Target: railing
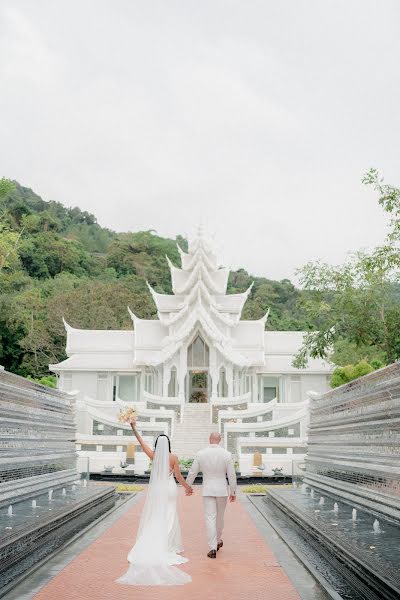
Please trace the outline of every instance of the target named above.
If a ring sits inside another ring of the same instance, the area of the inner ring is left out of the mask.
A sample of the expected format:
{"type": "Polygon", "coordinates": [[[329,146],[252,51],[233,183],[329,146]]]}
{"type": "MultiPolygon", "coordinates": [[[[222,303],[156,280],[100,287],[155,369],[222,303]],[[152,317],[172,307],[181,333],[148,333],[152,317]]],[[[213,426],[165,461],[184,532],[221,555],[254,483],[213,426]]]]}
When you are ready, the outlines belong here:
{"type": "Polygon", "coordinates": [[[303,437],[305,425],[308,419],[308,411],[305,405],[303,408],[287,417],[279,420],[258,422],[242,423],[238,422],[234,423],[226,423],[224,429],[224,434],[225,444],[228,444],[228,437],[229,433],[243,432],[254,433],[263,433],[299,424],[300,430],[300,436],[303,437]],[[303,428],[301,424],[303,421],[303,428]]]}
{"type": "Polygon", "coordinates": [[[210,401],[210,417],[212,423],[218,423],[218,416],[220,411],[227,407],[232,407],[241,408],[246,411],[251,398],[251,393],[249,392],[238,396],[234,396],[225,398],[216,397],[214,398],[212,397],[210,401]]]}
{"type": "Polygon", "coordinates": [[[174,411],[176,415],[180,422],[182,422],[183,416],[183,409],[184,405],[182,401],[179,397],[165,397],[156,395],[145,391],[143,395],[146,402],[148,409],[151,404],[158,408],[162,406],[171,407],[174,411]]]}

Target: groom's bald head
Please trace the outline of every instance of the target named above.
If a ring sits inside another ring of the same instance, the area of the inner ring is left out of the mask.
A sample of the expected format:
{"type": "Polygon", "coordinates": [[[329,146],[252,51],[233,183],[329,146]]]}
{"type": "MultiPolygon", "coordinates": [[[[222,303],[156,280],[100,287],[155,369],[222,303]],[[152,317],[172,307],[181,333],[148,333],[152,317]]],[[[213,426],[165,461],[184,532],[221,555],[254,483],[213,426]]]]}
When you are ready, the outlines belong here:
{"type": "Polygon", "coordinates": [[[210,444],[219,444],[221,441],[221,436],[219,432],[214,432],[210,434],[209,440],[210,444]]]}

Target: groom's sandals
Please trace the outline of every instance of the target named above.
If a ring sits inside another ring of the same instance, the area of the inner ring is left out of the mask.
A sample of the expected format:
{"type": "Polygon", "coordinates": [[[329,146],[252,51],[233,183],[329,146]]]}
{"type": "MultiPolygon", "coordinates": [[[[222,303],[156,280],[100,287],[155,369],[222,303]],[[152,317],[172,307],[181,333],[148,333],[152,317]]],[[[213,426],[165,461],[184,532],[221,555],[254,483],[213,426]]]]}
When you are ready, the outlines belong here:
{"type": "Polygon", "coordinates": [[[215,559],[216,557],[217,552],[216,550],[212,550],[206,555],[210,558],[215,559]]]}
{"type": "Polygon", "coordinates": [[[217,551],[219,551],[221,547],[222,549],[223,545],[223,542],[222,540],[218,543],[217,547],[217,551]]]}

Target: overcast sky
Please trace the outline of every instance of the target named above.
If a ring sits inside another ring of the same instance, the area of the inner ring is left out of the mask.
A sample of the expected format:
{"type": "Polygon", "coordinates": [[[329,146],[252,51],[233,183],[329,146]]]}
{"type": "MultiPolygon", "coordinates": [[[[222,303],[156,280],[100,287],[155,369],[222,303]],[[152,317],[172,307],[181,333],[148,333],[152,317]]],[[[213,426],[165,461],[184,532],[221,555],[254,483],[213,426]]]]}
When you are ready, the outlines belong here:
{"type": "Polygon", "coordinates": [[[380,242],[385,234],[385,220],[374,193],[360,184],[363,173],[371,166],[378,167],[388,182],[400,185],[400,2],[396,0],[294,0],[290,1],[158,0],[0,0],[0,174],[19,181],[42,196],[95,213],[100,224],[119,231],[154,229],[162,235],[193,234],[200,219],[215,238],[224,263],[233,268],[243,266],[252,273],[279,279],[293,276],[295,269],[312,259],[341,263],[348,252],[380,242]]]}

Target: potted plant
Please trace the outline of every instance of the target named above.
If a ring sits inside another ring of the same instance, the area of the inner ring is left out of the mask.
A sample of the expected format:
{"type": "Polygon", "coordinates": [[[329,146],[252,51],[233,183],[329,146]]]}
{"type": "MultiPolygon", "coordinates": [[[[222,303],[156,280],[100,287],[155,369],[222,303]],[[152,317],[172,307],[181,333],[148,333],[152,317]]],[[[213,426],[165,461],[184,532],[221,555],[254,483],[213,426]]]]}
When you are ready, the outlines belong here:
{"type": "Polygon", "coordinates": [[[273,476],[276,477],[283,476],[283,469],[281,466],[280,468],[276,467],[274,468],[272,468],[273,476]]]}
{"type": "Polygon", "coordinates": [[[185,458],[181,458],[179,462],[182,472],[188,472],[193,463],[194,459],[192,458],[187,459],[185,458]]]}

